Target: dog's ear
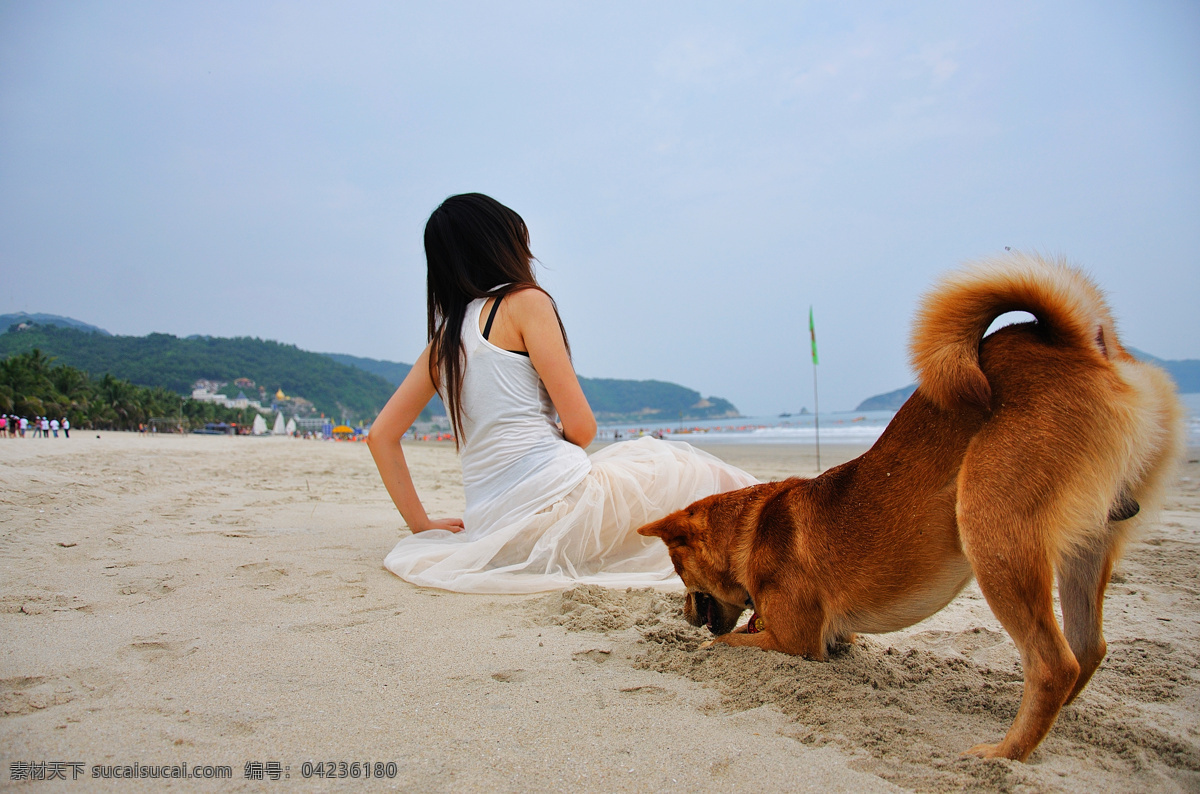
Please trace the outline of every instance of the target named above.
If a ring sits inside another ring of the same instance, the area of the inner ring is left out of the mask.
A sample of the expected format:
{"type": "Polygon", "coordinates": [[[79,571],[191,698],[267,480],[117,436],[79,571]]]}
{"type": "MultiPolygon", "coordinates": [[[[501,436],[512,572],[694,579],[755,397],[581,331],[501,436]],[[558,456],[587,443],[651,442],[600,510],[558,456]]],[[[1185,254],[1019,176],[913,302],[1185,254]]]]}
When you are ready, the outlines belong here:
{"type": "Polygon", "coordinates": [[[686,515],[680,511],[657,521],[643,526],[637,530],[638,534],[645,536],[661,538],[668,547],[674,547],[686,544],[689,536],[691,527],[686,515]]]}

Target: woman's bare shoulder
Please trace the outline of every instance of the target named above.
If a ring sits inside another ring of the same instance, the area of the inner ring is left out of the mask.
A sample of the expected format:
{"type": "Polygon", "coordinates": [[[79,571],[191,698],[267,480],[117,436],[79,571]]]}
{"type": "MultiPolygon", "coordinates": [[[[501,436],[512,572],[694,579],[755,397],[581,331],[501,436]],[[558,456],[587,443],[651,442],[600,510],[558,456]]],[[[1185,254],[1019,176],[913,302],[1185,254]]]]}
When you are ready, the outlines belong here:
{"type": "Polygon", "coordinates": [[[554,304],[550,296],[542,290],[531,287],[523,287],[506,296],[505,301],[513,309],[522,316],[539,316],[548,313],[552,315],[556,314],[554,304]]]}

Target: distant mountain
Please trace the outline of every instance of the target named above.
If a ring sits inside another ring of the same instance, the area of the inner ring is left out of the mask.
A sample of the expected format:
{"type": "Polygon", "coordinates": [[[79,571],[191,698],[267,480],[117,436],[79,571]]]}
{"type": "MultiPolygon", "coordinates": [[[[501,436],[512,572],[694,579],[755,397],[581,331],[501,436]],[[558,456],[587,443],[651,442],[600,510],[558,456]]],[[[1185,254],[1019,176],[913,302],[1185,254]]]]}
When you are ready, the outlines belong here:
{"type": "Polygon", "coordinates": [[[699,392],[677,384],[653,380],[638,381],[579,377],[580,385],[599,421],[624,421],[694,419],[704,419],[739,416],[739,412],[729,401],[716,397],[703,398],[699,392]]]}
{"type": "Polygon", "coordinates": [[[373,373],[383,378],[394,386],[398,386],[408,374],[412,367],[412,364],[367,358],[335,353],[322,353],[327,357],[339,363],[373,373]]]}
{"type": "Polygon", "coordinates": [[[870,397],[859,404],[855,410],[860,411],[889,410],[894,411],[899,409],[915,391],[917,387],[913,384],[887,393],[870,397]]]}
{"type": "Polygon", "coordinates": [[[0,333],[7,331],[10,327],[24,323],[72,328],[87,332],[95,333],[107,336],[111,335],[107,330],[66,317],[49,314],[28,314],[24,312],[0,315],[0,333]]]}
{"type": "Polygon", "coordinates": [[[1165,369],[1175,381],[1180,393],[1200,393],[1200,360],[1193,359],[1177,360],[1163,360],[1134,348],[1126,348],[1132,355],[1141,360],[1157,364],[1165,369]]]}
{"type": "MultiPolygon", "coordinates": [[[[1200,393],[1200,360],[1191,359],[1181,360],[1163,360],[1133,348],[1128,348],[1129,352],[1138,359],[1156,364],[1166,370],[1174,380],[1180,393],[1200,393]]],[[[898,410],[917,388],[914,384],[893,391],[868,398],[858,405],[856,411],[881,410],[898,410]]]]}
{"type": "Polygon", "coordinates": [[[1200,393],[1200,360],[1190,359],[1186,360],[1179,360],[1165,361],[1161,364],[1175,381],[1180,393],[1200,393]]]}
{"type": "MultiPolygon", "coordinates": [[[[337,354],[313,353],[266,339],[193,336],[181,339],[169,334],[153,334],[143,337],[115,336],[69,318],[58,318],[62,323],[34,323],[23,329],[0,333],[0,359],[37,349],[65,364],[97,376],[110,374],[143,387],[163,387],[180,394],[190,394],[193,383],[201,379],[228,383],[240,378],[249,378],[271,395],[277,390],[309,400],[326,415],[349,420],[369,420],[375,416],[411,369],[410,364],[337,354]]],[[[736,407],[720,397],[703,398],[696,390],[668,382],[580,378],[581,385],[599,421],[667,421],[738,416],[736,407]]],[[[445,412],[436,396],[427,409],[435,414],[445,412]]],[[[49,315],[21,315],[20,323],[49,315]]]]}
{"type": "MultiPolygon", "coordinates": [[[[381,377],[394,387],[399,386],[412,368],[411,364],[333,353],[321,354],[341,364],[363,370],[381,377]]],[[[446,411],[440,397],[435,395],[429,404],[427,411],[432,415],[445,415],[446,411]]]]}

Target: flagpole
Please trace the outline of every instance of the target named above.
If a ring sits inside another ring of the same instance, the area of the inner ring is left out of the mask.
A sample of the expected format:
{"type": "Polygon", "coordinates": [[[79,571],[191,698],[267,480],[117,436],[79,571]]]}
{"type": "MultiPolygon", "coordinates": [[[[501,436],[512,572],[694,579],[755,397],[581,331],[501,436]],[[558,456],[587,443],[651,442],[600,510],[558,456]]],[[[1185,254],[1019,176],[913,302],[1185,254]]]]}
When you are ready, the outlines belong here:
{"type": "Polygon", "coordinates": [[[814,414],[816,447],[816,460],[818,473],[821,472],[819,432],[819,406],[817,382],[817,366],[815,361],[813,366],[814,382],[814,404],[815,410],[814,414]]]}
{"type": "Polygon", "coordinates": [[[814,418],[816,449],[816,459],[818,474],[821,470],[819,434],[819,406],[817,373],[818,357],[815,333],[815,325],[812,306],[810,304],[810,313],[809,320],[812,356],[814,385],[814,418]]]}

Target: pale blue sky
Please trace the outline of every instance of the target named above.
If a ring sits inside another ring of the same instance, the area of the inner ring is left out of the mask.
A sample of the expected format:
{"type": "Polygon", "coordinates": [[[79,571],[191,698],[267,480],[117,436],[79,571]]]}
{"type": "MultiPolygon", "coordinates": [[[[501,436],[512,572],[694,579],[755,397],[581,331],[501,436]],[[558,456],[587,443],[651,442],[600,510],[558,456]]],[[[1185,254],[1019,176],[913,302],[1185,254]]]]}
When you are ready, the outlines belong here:
{"type": "Polygon", "coordinates": [[[904,350],[915,301],[936,275],[964,260],[1018,247],[1065,255],[1089,269],[1108,290],[1126,343],[1165,358],[1200,358],[1200,5],[1193,2],[1067,3],[397,3],[209,2],[33,3],[0,0],[0,310],[61,313],[122,333],[252,335],[321,350],[412,362],[424,343],[423,221],[444,196],[473,189],[491,194],[526,217],[544,283],[559,301],[581,375],[672,380],[731,400],[746,413],[775,413],[813,404],[806,312],[814,304],[821,355],[822,408],[841,409],[912,381],[904,350]]]}

